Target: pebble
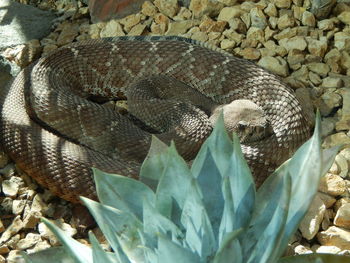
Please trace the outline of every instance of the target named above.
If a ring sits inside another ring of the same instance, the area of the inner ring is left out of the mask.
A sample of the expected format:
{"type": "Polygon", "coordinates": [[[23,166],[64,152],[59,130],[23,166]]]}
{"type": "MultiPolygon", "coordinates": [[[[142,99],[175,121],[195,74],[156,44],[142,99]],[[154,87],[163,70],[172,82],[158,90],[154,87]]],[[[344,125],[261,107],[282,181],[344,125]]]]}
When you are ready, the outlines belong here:
{"type": "Polygon", "coordinates": [[[266,56],[268,57],[263,57],[258,61],[258,65],[274,73],[283,77],[289,76],[288,75],[289,72],[287,63],[283,58],[279,57],[272,57],[266,56]]]}
{"type": "MultiPolygon", "coordinates": [[[[336,215],[334,219],[334,225],[348,229],[350,229],[350,203],[347,203],[343,205],[337,210],[336,215]]],[[[349,248],[350,250],[350,246],[349,244],[349,248]]]]}
{"type": "Polygon", "coordinates": [[[350,239],[350,231],[343,228],[338,227],[334,226],[331,226],[325,231],[320,232],[317,234],[317,238],[321,245],[328,246],[335,246],[341,249],[349,249],[350,239]]]}

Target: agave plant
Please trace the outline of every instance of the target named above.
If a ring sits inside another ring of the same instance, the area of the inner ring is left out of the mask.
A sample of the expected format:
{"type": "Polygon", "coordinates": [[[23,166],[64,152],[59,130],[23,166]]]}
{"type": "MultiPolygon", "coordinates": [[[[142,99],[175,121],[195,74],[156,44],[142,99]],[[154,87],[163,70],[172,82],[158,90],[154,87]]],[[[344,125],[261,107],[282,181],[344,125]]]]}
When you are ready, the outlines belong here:
{"type": "Polygon", "coordinates": [[[232,141],[225,131],[222,119],[219,120],[211,136],[206,140],[190,168],[178,154],[174,145],[167,147],[156,139],[153,140],[149,155],[142,165],[139,181],[119,175],[109,174],[95,169],[94,172],[99,202],[82,197],[83,202],[94,217],[109,243],[113,252],[107,252],[103,250],[93,234],[89,233],[92,249],[65,235],[63,231],[44,218],[45,224],[58,236],[64,248],[55,248],[32,255],[24,255],[27,262],[47,262],[48,256],[55,257],[56,262],[101,262],[126,263],[130,262],[161,263],[216,263],[313,262],[350,262],[349,258],[332,255],[308,255],[281,259],[290,238],[305,214],[316,192],[321,175],[326,173],[333,161],[338,148],[334,148],[322,151],[320,144],[320,121],[318,117],[314,134],[310,140],[300,147],[293,157],[277,169],[257,191],[248,166],[242,154],[238,138],[234,135],[232,141]]]}

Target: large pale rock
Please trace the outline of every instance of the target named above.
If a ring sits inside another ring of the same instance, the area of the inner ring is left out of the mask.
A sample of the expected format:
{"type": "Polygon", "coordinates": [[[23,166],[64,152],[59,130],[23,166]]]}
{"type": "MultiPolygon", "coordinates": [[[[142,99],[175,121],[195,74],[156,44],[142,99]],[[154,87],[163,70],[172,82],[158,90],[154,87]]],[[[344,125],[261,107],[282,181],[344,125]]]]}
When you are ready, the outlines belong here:
{"type": "Polygon", "coordinates": [[[196,20],[184,20],[182,21],[177,21],[173,22],[168,25],[168,29],[166,33],[164,34],[169,35],[174,35],[185,34],[188,30],[194,26],[199,24],[200,23],[196,20]]]}
{"type": "Polygon", "coordinates": [[[324,56],[327,50],[328,46],[328,41],[326,37],[322,37],[318,40],[315,39],[310,37],[307,37],[305,38],[308,45],[308,50],[312,55],[322,57],[324,56]]]}
{"type": "Polygon", "coordinates": [[[272,57],[266,56],[268,57],[263,57],[259,60],[258,65],[274,73],[283,77],[289,76],[288,75],[289,71],[287,63],[283,58],[279,57],[272,57]]]}
{"type": "Polygon", "coordinates": [[[340,95],[339,94],[332,91],[326,91],[321,97],[321,101],[319,105],[318,105],[320,112],[322,116],[328,116],[333,110],[341,105],[342,101],[342,99],[340,95]]]}
{"type": "Polygon", "coordinates": [[[315,27],[316,23],[316,20],[314,16],[311,12],[305,11],[302,14],[302,23],[304,26],[315,27]]]}
{"type": "MultiPolygon", "coordinates": [[[[349,229],[350,229],[350,203],[349,203],[341,206],[337,211],[336,215],[334,219],[334,225],[335,225],[339,227],[343,227],[349,229]]],[[[350,246],[349,247],[350,249],[350,246]]]]}
{"type": "Polygon", "coordinates": [[[153,3],[149,1],[145,1],[142,5],[142,9],[141,10],[142,14],[143,14],[147,16],[153,17],[157,12],[158,11],[156,7],[153,3]]]}
{"type": "Polygon", "coordinates": [[[189,8],[193,13],[196,18],[202,17],[204,15],[213,16],[217,15],[221,11],[224,6],[224,4],[217,1],[207,0],[192,0],[190,3],[189,8]]]}
{"type": "Polygon", "coordinates": [[[334,46],[340,50],[343,50],[350,51],[350,34],[345,32],[338,32],[334,34],[334,46]]]}
{"type": "Polygon", "coordinates": [[[172,18],[173,17],[175,16],[179,9],[178,1],[176,0],[155,0],[154,3],[154,5],[158,8],[160,12],[172,18]]]}
{"type": "Polygon", "coordinates": [[[328,246],[335,246],[341,249],[349,250],[350,246],[350,231],[343,228],[340,228],[335,226],[331,226],[330,228],[317,234],[317,238],[321,245],[328,246]]]}
{"type": "Polygon", "coordinates": [[[321,178],[319,189],[319,191],[326,193],[332,196],[338,196],[344,194],[346,191],[346,183],[344,179],[337,175],[334,175],[329,173],[327,174],[321,178]]]}
{"type": "Polygon", "coordinates": [[[218,20],[225,21],[229,22],[229,21],[234,18],[238,18],[245,12],[238,6],[235,6],[231,7],[224,7],[220,12],[218,16],[218,20]]]}
{"type": "Polygon", "coordinates": [[[309,70],[318,74],[322,77],[326,77],[330,69],[328,65],[324,63],[313,62],[308,64],[307,65],[307,66],[309,70]]]}
{"type": "Polygon", "coordinates": [[[15,1],[7,0],[0,0],[0,19],[1,23],[0,30],[0,49],[5,47],[23,44],[33,39],[40,39],[49,34],[53,21],[56,17],[53,13],[46,11],[41,10],[29,5],[21,4],[15,1]]]}
{"type": "MultiPolygon", "coordinates": [[[[58,239],[57,238],[49,229],[44,223],[40,223],[38,226],[39,234],[40,232],[41,236],[49,240],[51,245],[58,245],[59,243],[58,239]]],[[[66,235],[70,236],[70,237],[74,236],[77,232],[77,230],[76,229],[71,227],[69,224],[65,223],[64,223],[63,219],[59,219],[51,221],[53,223],[66,233],[66,235]]]]}
{"type": "Polygon", "coordinates": [[[350,92],[349,88],[344,88],[339,90],[342,97],[343,106],[342,111],[341,119],[336,124],[336,128],[338,131],[343,130],[349,130],[350,128],[350,92]]]}
{"type": "Polygon", "coordinates": [[[304,37],[302,36],[296,36],[289,39],[288,38],[284,38],[280,40],[279,41],[279,45],[283,46],[288,51],[293,50],[291,49],[304,50],[307,46],[307,44],[304,37]]]}
{"type": "Polygon", "coordinates": [[[338,19],[342,22],[347,25],[350,25],[350,11],[346,11],[342,12],[342,13],[338,15],[338,19]]]}
{"type": "Polygon", "coordinates": [[[295,23],[295,21],[294,17],[287,15],[289,14],[285,14],[281,16],[280,16],[277,21],[277,25],[280,30],[290,27],[293,27],[295,23]]]}
{"type": "Polygon", "coordinates": [[[110,20],[100,32],[100,37],[109,37],[120,36],[124,36],[125,34],[121,25],[118,21],[114,20],[110,20]]]}
{"type": "Polygon", "coordinates": [[[258,8],[252,8],[250,11],[251,25],[252,27],[256,27],[262,29],[266,28],[267,22],[266,18],[262,10],[258,8]]]}
{"type": "Polygon", "coordinates": [[[273,0],[272,2],[279,8],[284,8],[288,9],[291,5],[292,1],[290,0],[273,0]]]}
{"type": "Polygon", "coordinates": [[[324,141],[322,145],[325,148],[327,148],[343,144],[346,145],[350,146],[350,138],[346,133],[342,132],[340,132],[330,135],[324,139],[324,141]]]}
{"type": "Polygon", "coordinates": [[[310,206],[310,207],[307,213],[301,222],[299,226],[299,230],[301,231],[303,237],[309,240],[310,240],[315,237],[316,233],[317,234],[323,219],[326,209],[326,207],[321,198],[317,195],[316,195],[310,206]]]}

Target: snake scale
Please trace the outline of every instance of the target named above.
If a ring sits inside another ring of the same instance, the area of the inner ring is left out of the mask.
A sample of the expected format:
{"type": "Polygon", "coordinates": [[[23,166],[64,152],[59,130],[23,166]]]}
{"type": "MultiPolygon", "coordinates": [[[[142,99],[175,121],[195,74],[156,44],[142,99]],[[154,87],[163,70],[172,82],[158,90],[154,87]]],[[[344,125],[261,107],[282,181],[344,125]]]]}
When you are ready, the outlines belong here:
{"type": "MultiPolygon", "coordinates": [[[[265,119],[261,127],[268,132],[254,139],[255,128],[251,129],[247,140],[241,139],[243,152],[251,168],[257,184],[261,183],[269,173],[289,157],[310,135],[310,128],[301,107],[292,90],[273,74],[246,60],[235,57],[219,49],[197,41],[178,37],[142,36],[108,38],[74,43],[60,48],[23,69],[10,85],[1,91],[0,147],[15,161],[20,168],[53,193],[72,202],[79,202],[80,195],[96,199],[96,195],[91,166],[105,171],[137,178],[141,163],[148,151],[152,133],[169,144],[172,136],[181,155],[190,160],[210,133],[214,122],[209,115],[222,106],[238,101],[249,102],[258,109],[265,119]],[[127,98],[131,114],[122,114],[102,103],[109,99],[115,100],[127,98]],[[158,121],[166,126],[158,129],[158,121]]],[[[238,121],[234,124],[237,131],[250,128],[250,123],[238,121]]],[[[249,113],[250,108],[241,110],[238,102],[239,114],[249,113]]]]}

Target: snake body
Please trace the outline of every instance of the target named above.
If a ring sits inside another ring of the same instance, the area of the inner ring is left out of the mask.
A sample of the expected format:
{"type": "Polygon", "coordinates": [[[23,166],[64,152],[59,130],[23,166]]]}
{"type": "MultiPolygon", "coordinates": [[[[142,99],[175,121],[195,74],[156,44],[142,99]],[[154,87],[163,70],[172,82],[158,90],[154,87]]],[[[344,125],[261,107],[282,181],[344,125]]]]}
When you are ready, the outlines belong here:
{"type": "Polygon", "coordinates": [[[24,69],[7,88],[1,91],[0,145],[19,166],[23,170],[56,195],[73,202],[79,202],[80,195],[96,199],[96,195],[91,168],[95,167],[108,172],[116,173],[137,178],[141,163],[148,151],[152,133],[169,142],[175,131],[178,137],[175,143],[180,153],[190,160],[198,150],[200,145],[211,132],[210,120],[207,115],[209,111],[218,105],[226,105],[237,100],[249,100],[262,109],[271,128],[271,132],[261,138],[242,144],[242,149],[258,184],[262,182],[268,174],[289,157],[310,135],[310,130],[302,109],[292,90],[285,85],[279,78],[247,60],[237,58],[219,49],[197,41],[176,37],[157,37],[126,37],[108,38],[74,43],[56,50],[24,69]],[[146,128],[137,124],[142,114],[135,114],[135,120],[100,103],[108,99],[125,99],[129,93],[135,93],[134,104],[139,104],[144,115],[150,115],[143,123],[146,128]],[[151,89],[158,84],[166,88],[157,89],[156,99],[142,94],[144,86],[151,89]],[[157,120],[165,122],[169,129],[157,129],[157,120]],[[191,113],[204,117],[198,120],[193,117],[191,113]],[[175,124],[179,118],[183,122],[188,124],[175,124]],[[151,111],[143,111],[146,107],[151,107],[151,111]],[[180,110],[176,113],[172,113],[172,109],[180,110]],[[181,112],[188,108],[190,113],[181,112]],[[206,125],[210,128],[200,128],[206,125]],[[195,107],[190,105],[194,101],[195,107]],[[189,133],[191,138],[186,138],[189,133]]]}

